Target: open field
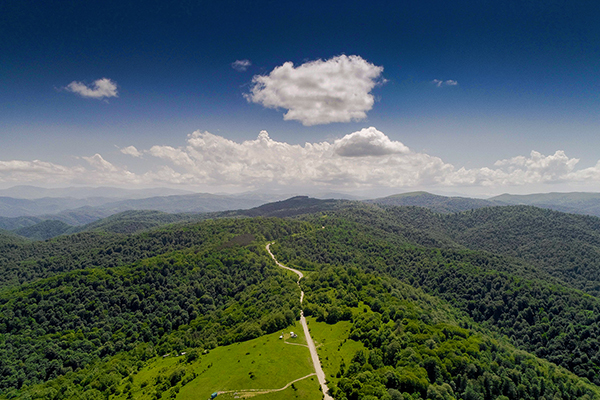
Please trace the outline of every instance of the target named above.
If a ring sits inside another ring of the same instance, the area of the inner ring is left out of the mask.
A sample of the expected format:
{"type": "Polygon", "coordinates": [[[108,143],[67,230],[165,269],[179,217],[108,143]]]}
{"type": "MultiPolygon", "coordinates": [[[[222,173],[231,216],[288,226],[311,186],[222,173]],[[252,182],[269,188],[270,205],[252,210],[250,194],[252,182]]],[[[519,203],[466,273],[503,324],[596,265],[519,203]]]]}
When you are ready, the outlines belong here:
{"type": "Polygon", "coordinates": [[[350,321],[341,321],[335,324],[328,324],[324,322],[317,322],[314,317],[308,317],[307,320],[312,337],[315,342],[321,363],[326,376],[327,381],[337,384],[338,379],[336,376],[343,364],[347,367],[355,353],[359,350],[364,349],[363,344],[347,338],[352,324],[350,321]]]}
{"type": "MultiPolygon", "coordinates": [[[[184,400],[208,399],[213,392],[252,389],[280,389],[295,380],[314,373],[310,356],[299,322],[294,326],[285,329],[284,340],[278,339],[282,332],[278,332],[244,342],[215,348],[191,363],[187,363],[185,356],[160,358],[155,359],[133,376],[133,380],[124,382],[120,388],[121,393],[113,399],[127,399],[130,392],[134,399],[176,398],[184,400]],[[186,371],[177,383],[174,374],[182,370],[186,371]],[[298,338],[289,338],[289,331],[298,333],[298,338]],[[163,386],[156,385],[156,381],[164,381],[163,386]],[[157,394],[156,386],[162,387],[157,394]],[[300,345],[293,345],[289,343],[296,343],[300,345]]],[[[282,391],[254,396],[266,399],[283,399],[290,398],[321,399],[316,376],[310,376],[282,391]]],[[[223,393],[219,398],[235,398],[235,395],[223,393]]]]}

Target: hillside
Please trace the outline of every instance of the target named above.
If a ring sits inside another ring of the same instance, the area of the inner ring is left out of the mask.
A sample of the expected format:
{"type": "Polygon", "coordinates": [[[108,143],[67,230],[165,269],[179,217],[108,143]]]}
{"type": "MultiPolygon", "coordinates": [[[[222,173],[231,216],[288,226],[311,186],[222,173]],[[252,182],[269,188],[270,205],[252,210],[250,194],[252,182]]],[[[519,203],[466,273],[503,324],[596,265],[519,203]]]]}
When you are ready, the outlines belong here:
{"type": "Polygon", "coordinates": [[[453,213],[488,207],[515,205],[527,205],[550,209],[561,212],[588,215],[600,217],[600,193],[582,192],[560,193],[544,193],[525,195],[517,195],[505,194],[489,198],[485,200],[466,197],[451,197],[436,195],[425,192],[409,192],[376,199],[363,200],[368,203],[392,206],[413,206],[424,207],[440,213],[453,213]]]}
{"type": "Polygon", "coordinates": [[[176,214],[171,214],[159,211],[131,210],[112,215],[106,218],[76,228],[78,232],[95,231],[129,234],[177,222],[194,221],[205,219],[202,215],[184,213],[176,214]]]}
{"type": "Polygon", "coordinates": [[[364,399],[549,399],[600,399],[600,318],[600,302],[591,286],[581,284],[592,276],[594,252],[600,241],[599,219],[524,206],[484,208],[463,213],[440,214],[421,207],[395,207],[298,197],[250,210],[212,214],[212,220],[189,222],[185,216],[151,212],[130,212],[96,224],[94,230],[38,242],[26,242],[10,236],[0,243],[0,398],[64,399],[79,398],[139,399],[174,398],[187,399],[221,390],[223,398],[252,389],[269,389],[262,399],[319,398],[300,346],[288,346],[289,330],[297,331],[300,306],[296,277],[276,266],[264,248],[267,241],[277,241],[270,247],[281,262],[304,271],[301,287],[305,294],[302,306],[310,324],[333,397],[337,400],[364,399]],[[282,358],[294,359],[298,369],[286,368],[282,358]],[[585,250],[579,259],[570,260],[568,251],[585,250]],[[265,373],[273,368],[287,369],[287,375],[265,373]],[[282,353],[286,347],[299,347],[296,353],[282,353]]]}
{"type": "Polygon", "coordinates": [[[369,200],[365,200],[366,203],[393,206],[415,206],[424,207],[436,212],[445,213],[452,213],[465,211],[485,207],[495,206],[499,204],[492,201],[463,197],[449,197],[436,195],[425,192],[411,192],[386,197],[369,200]]]}
{"type": "Polygon", "coordinates": [[[551,193],[524,195],[515,195],[505,194],[491,198],[490,201],[497,202],[508,205],[531,205],[544,208],[549,208],[558,211],[572,213],[591,215],[600,217],[600,193],[578,192],[572,192],[568,193],[551,193]]]}
{"type": "Polygon", "coordinates": [[[292,217],[301,215],[327,211],[335,209],[350,203],[350,201],[329,199],[326,200],[311,198],[307,196],[297,196],[286,200],[270,203],[248,210],[243,210],[232,212],[236,215],[242,215],[252,217],[260,216],[277,217],[292,217]]]}
{"type": "Polygon", "coordinates": [[[600,346],[595,336],[589,337],[586,332],[600,331],[600,326],[595,318],[589,319],[589,312],[600,311],[600,300],[562,285],[542,270],[498,256],[472,251],[407,246],[404,240],[394,243],[396,234],[363,228],[363,222],[352,222],[347,219],[335,219],[328,215],[325,228],[308,236],[303,235],[284,238],[274,249],[277,255],[290,264],[315,269],[319,264],[350,265],[369,271],[384,273],[445,299],[490,329],[513,338],[513,342],[527,350],[564,366],[585,376],[599,368],[595,355],[600,346]],[[582,358],[573,356],[573,352],[585,354],[582,358]],[[568,336],[561,332],[572,332],[568,336]]]}
{"type": "Polygon", "coordinates": [[[44,240],[65,234],[74,232],[73,227],[61,221],[53,220],[45,220],[33,225],[14,230],[13,233],[34,240],[44,240]]]}
{"type": "Polygon", "coordinates": [[[457,242],[467,247],[520,258],[532,264],[540,266],[546,271],[575,287],[596,296],[600,295],[600,218],[569,214],[527,206],[510,206],[477,210],[473,212],[448,216],[444,224],[449,235],[457,242]]]}

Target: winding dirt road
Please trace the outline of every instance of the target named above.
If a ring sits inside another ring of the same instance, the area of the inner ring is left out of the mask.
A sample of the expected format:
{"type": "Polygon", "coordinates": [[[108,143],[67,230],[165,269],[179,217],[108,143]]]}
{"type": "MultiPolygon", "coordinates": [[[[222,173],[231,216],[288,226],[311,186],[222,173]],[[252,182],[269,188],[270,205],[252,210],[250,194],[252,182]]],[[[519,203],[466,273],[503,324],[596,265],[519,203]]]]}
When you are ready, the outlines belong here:
{"type": "Polygon", "coordinates": [[[316,374],[317,373],[312,373],[305,376],[290,382],[283,387],[278,389],[254,389],[234,390],[222,391],[216,392],[220,395],[225,394],[236,394],[240,396],[240,398],[244,398],[253,397],[258,395],[281,391],[285,390],[293,384],[316,374]]]}
{"type": "MultiPolygon", "coordinates": [[[[324,400],[334,400],[328,393],[328,388],[326,384],[325,374],[322,368],[314,342],[310,334],[307,323],[302,310],[300,319],[308,345],[315,370],[316,374],[324,396],[324,400]]],[[[300,287],[300,280],[304,277],[303,273],[295,269],[285,266],[278,261],[270,250],[270,246],[272,243],[266,244],[266,249],[272,258],[279,267],[289,270],[295,273],[299,276],[297,283],[300,287]]],[[[301,290],[300,304],[302,304],[304,296],[304,292],[301,290]]]]}

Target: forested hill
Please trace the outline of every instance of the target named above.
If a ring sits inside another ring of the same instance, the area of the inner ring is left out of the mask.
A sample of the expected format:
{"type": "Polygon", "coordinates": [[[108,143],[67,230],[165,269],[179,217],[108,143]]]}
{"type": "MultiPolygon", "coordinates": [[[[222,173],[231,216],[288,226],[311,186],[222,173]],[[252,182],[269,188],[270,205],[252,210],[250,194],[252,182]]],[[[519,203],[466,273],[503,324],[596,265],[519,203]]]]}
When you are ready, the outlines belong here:
{"type": "Polygon", "coordinates": [[[450,196],[442,196],[424,192],[409,192],[376,199],[365,200],[366,203],[396,206],[416,206],[428,208],[436,212],[447,213],[459,212],[486,207],[513,205],[529,205],[569,213],[573,213],[600,217],[600,193],[575,192],[569,193],[544,193],[525,195],[515,195],[505,194],[485,199],[450,196]]]}
{"type": "Polygon", "coordinates": [[[87,232],[59,237],[48,241],[38,242],[27,242],[7,235],[5,240],[0,242],[0,289],[26,283],[69,271],[98,267],[104,268],[131,264],[136,261],[177,250],[195,251],[201,247],[223,242],[233,232],[245,233],[250,230],[268,239],[272,239],[308,228],[309,224],[291,221],[283,224],[278,220],[261,218],[252,220],[248,219],[226,219],[193,224],[177,225],[130,235],[102,232],[87,232]]]}
{"type": "Polygon", "coordinates": [[[539,207],[548,208],[555,210],[564,212],[591,215],[600,217],[600,193],[586,192],[571,192],[567,193],[545,193],[526,195],[515,195],[505,194],[494,197],[488,200],[508,205],[531,205],[539,207]]]}
{"type": "Polygon", "coordinates": [[[448,233],[456,242],[473,249],[480,249],[499,254],[514,256],[536,265],[573,286],[596,296],[600,295],[600,218],[570,214],[527,206],[513,206],[509,207],[488,208],[445,217],[444,225],[448,233]]]}
{"type": "MultiPolygon", "coordinates": [[[[596,217],[564,213],[530,206],[512,206],[490,207],[450,214],[436,213],[421,207],[373,206],[354,204],[324,213],[329,217],[333,216],[353,222],[391,242],[438,248],[483,250],[493,254],[511,257],[518,262],[530,265],[561,280],[568,285],[595,295],[600,295],[600,219],[596,217]]],[[[316,225],[321,217],[308,216],[316,225]]]]}
{"type": "Polygon", "coordinates": [[[500,205],[501,203],[480,199],[464,197],[449,197],[437,195],[425,192],[410,192],[369,200],[365,200],[366,203],[393,206],[415,206],[424,207],[436,212],[447,213],[452,213],[475,209],[500,205]]]}
{"type": "MultiPolygon", "coordinates": [[[[599,219],[524,206],[494,207],[454,214],[440,214],[421,207],[396,207],[300,197],[257,208],[253,212],[224,213],[205,221],[177,223],[128,234],[148,215],[132,214],[104,222],[103,229],[28,243],[5,234],[0,240],[0,398],[65,399],[189,398],[185,386],[206,377],[203,356],[217,346],[226,346],[279,332],[295,323],[300,311],[297,278],[277,267],[265,251],[266,242],[275,241],[271,248],[278,259],[305,272],[301,285],[306,294],[304,314],[330,326],[325,333],[342,324],[348,328],[346,337],[324,338],[342,349],[348,344],[353,352],[336,364],[323,364],[335,400],[460,399],[600,399],[600,304],[592,278],[598,267],[594,258],[600,242],[599,219]],[[185,353],[194,355],[163,363],[156,378],[150,378],[151,368],[163,355],[185,353]]],[[[156,219],[171,222],[169,215],[155,214],[156,219]]],[[[246,370],[239,382],[253,381],[246,370]]]]}
{"type": "Polygon", "coordinates": [[[352,204],[352,201],[331,199],[325,200],[317,199],[306,196],[296,196],[286,200],[265,204],[261,206],[247,210],[234,211],[233,213],[252,217],[257,216],[292,217],[305,214],[309,214],[331,210],[352,204]]]}

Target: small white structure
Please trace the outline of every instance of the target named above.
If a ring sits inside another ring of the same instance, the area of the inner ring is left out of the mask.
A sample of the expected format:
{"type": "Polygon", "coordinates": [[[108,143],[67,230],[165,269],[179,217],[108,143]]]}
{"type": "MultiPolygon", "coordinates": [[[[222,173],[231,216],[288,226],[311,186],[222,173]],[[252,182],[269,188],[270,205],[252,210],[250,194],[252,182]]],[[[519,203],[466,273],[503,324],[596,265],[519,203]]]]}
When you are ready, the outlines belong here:
{"type": "Polygon", "coordinates": [[[292,338],[296,338],[298,337],[297,334],[293,333],[295,332],[290,332],[291,339],[292,338]]]}
{"type": "Polygon", "coordinates": [[[280,334],[279,339],[283,339],[283,335],[281,335],[280,334]]]}

